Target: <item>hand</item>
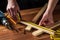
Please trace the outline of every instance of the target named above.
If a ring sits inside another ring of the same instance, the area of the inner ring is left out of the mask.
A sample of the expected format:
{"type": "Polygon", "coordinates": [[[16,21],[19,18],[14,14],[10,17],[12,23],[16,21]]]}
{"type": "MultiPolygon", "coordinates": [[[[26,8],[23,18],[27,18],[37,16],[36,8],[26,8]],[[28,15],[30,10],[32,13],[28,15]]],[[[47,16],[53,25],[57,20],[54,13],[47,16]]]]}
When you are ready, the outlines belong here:
{"type": "Polygon", "coordinates": [[[17,18],[16,16],[17,12],[18,10],[19,12],[19,7],[17,3],[18,2],[8,2],[7,6],[7,10],[8,12],[13,18],[15,21],[17,18]]]}
{"type": "Polygon", "coordinates": [[[54,24],[52,13],[48,14],[50,13],[45,12],[40,22],[39,21],[39,25],[48,26],[53,26],[54,24]]]}

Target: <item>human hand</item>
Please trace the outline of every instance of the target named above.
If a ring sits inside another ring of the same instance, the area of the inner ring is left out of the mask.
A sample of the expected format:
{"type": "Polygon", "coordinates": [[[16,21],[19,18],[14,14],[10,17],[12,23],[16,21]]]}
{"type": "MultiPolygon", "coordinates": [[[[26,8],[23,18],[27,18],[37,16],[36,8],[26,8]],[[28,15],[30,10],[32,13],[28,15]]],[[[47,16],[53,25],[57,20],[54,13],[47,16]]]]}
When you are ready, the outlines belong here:
{"type": "Polygon", "coordinates": [[[16,14],[17,16],[17,11],[19,11],[19,7],[17,3],[18,2],[8,2],[7,7],[7,9],[6,9],[9,14],[10,16],[11,14],[11,17],[15,20],[17,20],[16,14]]]}
{"type": "Polygon", "coordinates": [[[40,19],[39,25],[48,26],[53,26],[54,24],[53,17],[52,13],[48,14],[50,13],[45,12],[41,20],[40,19]]]}

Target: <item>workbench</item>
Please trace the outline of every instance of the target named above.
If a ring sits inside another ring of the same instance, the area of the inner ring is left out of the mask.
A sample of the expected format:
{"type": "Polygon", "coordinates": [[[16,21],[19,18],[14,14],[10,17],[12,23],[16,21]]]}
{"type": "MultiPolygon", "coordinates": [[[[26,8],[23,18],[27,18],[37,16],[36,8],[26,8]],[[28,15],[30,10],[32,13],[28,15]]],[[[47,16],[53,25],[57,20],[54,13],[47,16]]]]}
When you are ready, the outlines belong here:
{"type": "MultiPolygon", "coordinates": [[[[0,40],[51,40],[48,33],[47,35],[46,33],[41,35],[37,37],[36,37],[31,34],[33,32],[30,32],[26,31],[25,35],[23,32],[25,31],[23,31],[25,27],[25,25],[19,24],[21,25],[19,26],[23,28],[18,32],[10,30],[5,27],[1,25],[0,26],[0,40]]],[[[24,10],[19,11],[21,12],[22,19],[27,21],[31,21],[33,18],[38,12],[41,8],[40,6],[40,8],[36,8],[24,10]]],[[[54,20],[60,20],[60,7],[59,9],[60,6],[57,6],[54,11],[54,20]]]]}

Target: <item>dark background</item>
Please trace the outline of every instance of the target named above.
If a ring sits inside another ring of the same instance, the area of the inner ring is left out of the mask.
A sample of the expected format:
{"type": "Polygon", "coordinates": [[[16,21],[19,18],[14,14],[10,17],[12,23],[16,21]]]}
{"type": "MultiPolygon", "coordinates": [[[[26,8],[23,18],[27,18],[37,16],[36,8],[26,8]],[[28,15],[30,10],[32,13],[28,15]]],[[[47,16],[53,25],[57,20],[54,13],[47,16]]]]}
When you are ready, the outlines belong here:
{"type": "MultiPolygon", "coordinates": [[[[47,1],[48,3],[48,0],[43,1],[45,0],[17,0],[17,2],[21,10],[26,9],[34,8],[43,6],[47,1]]],[[[7,0],[0,0],[0,9],[1,11],[6,12],[7,0]]],[[[57,3],[60,4],[60,1],[57,3]]]]}

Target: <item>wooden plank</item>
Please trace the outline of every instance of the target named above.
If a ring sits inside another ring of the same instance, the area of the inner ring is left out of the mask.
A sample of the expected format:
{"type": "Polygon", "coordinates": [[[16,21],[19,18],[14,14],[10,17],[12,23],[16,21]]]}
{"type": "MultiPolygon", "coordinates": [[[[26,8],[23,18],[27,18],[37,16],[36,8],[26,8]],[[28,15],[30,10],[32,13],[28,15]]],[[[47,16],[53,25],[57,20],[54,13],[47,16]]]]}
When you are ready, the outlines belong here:
{"type": "MultiPolygon", "coordinates": [[[[47,2],[36,15],[32,20],[32,22],[36,23],[39,18],[43,13],[45,10],[47,6],[47,2]]],[[[24,29],[30,31],[32,27],[30,26],[28,26],[24,29]]]]}
{"type": "Polygon", "coordinates": [[[47,7],[47,2],[42,8],[33,19],[32,21],[36,23],[36,22],[46,9],[47,7]]]}
{"type": "Polygon", "coordinates": [[[27,9],[23,10],[20,11],[21,15],[25,16],[23,15],[29,15],[38,13],[42,7],[38,7],[38,8],[27,9]]]}

